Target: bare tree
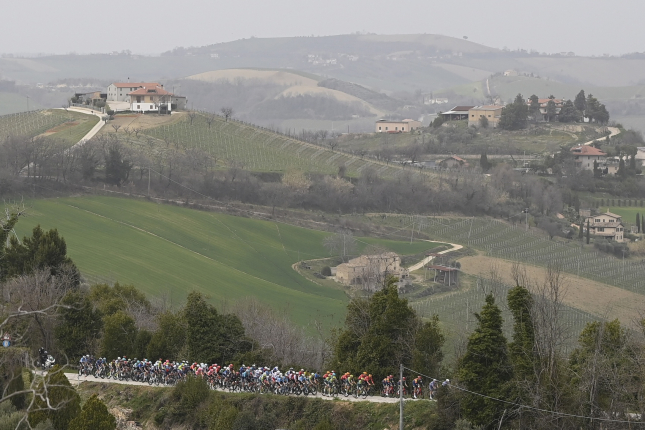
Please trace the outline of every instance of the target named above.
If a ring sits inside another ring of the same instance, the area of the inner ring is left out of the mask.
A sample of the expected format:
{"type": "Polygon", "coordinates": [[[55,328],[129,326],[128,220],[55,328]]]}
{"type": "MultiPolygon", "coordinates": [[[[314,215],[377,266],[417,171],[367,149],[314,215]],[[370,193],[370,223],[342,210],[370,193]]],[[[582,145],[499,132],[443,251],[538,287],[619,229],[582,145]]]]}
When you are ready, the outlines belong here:
{"type": "Polygon", "coordinates": [[[221,112],[227,122],[232,117],[233,113],[234,113],[232,108],[230,107],[223,107],[222,109],[221,107],[221,112]]]}
{"type": "Polygon", "coordinates": [[[327,147],[328,145],[330,149],[333,153],[338,144],[339,144],[337,140],[333,139],[331,139],[327,141],[327,147]]]}
{"type": "Polygon", "coordinates": [[[110,125],[112,126],[112,127],[115,131],[116,134],[118,131],[121,127],[121,125],[115,124],[110,125]]]}
{"type": "Polygon", "coordinates": [[[208,125],[209,130],[210,129],[213,122],[215,121],[216,115],[211,113],[211,114],[206,115],[206,118],[205,118],[208,125]]]}
{"type": "Polygon", "coordinates": [[[190,123],[190,125],[192,125],[195,118],[196,118],[197,114],[198,113],[193,110],[189,111],[187,115],[188,115],[190,123]]]}

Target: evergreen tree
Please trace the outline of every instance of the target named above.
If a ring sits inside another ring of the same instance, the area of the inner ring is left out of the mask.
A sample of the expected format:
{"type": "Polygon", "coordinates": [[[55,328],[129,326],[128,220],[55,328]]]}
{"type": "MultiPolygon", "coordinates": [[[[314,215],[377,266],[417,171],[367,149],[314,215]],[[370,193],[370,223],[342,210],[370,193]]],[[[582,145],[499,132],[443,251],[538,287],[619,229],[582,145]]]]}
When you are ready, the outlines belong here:
{"type": "Polygon", "coordinates": [[[491,163],[488,161],[486,153],[482,153],[480,157],[480,166],[482,170],[482,171],[487,172],[489,171],[491,167],[491,163]]]}
{"type": "Polygon", "coordinates": [[[576,96],[573,103],[576,109],[578,110],[579,114],[579,118],[581,118],[584,114],[587,107],[587,101],[584,90],[581,90],[576,96]]]}
{"type": "Polygon", "coordinates": [[[525,102],[522,95],[518,94],[513,102],[502,109],[502,111],[499,123],[499,127],[505,130],[517,130],[525,127],[528,115],[528,107],[525,102]]]}
{"type": "Polygon", "coordinates": [[[540,108],[539,99],[537,95],[533,94],[529,99],[529,113],[535,122],[539,119],[540,115],[540,108]]]}
{"type": "Polygon", "coordinates": [[[47,398],[49,402],[49,406],[44,398],[40,396],[34,396],[34,412],[29,413],[29,423],[34,426],[43,421],[49,419],[52,423],[55,430],[67,430],[71,421],[80,413],[80,398],[68,380],[60,366],[55,366],[45,375],[44,380],[40,382],[37,389],[39,393],[43,393],[47,384],[47,398]]]}
{"type": "Polygon", "coordinates": [[[121,186],[123,182],[127,181],[132,165],[130,161],[124,159],[123,156],[122,151],[119,145],[114,144],[109,147],[105,156],[105,182],[112,185],[121,186]]]}
{"type": "Polygon", "coordinates": [[[590,223],[588,218],[587,222],[586,237],[586,244],[588,245],[590,242],[590,223]]]}
{"type": "Polygon", "coordinates": [[[178,360],[180,351],[182,350],[185,343],[186,331],[186,326],[185,321],[182,316],[171,312],[166,312],[157,316],[158,330],[152,336],[147,348],[146,357],[163,358],[173,360],[178,360]]]}
{"type": "Polygon", "coordinates": [[[583,239],[583,235],[584,227],[583,229],[584,223],[582,220],[579,225],[579,227],[578,238],[582,240],[583,239]]]}
{"type": "Polygon", "coordinates": [[[642,217],[641,218],[641,233],[645,233],[645,216],[644,216],[642,217]]]}
{"type": "Polygon", "coordinates": [[[52,229],[46,232],[38,225],[33,229],[31,237],[23,237],[22,244],[14,235],[10,238],[9,245],[5,251],[4,260],[0,260],[4,267],[0,274],[5,274],[6,278],[32,273],[37,270],[49,268],[53,277],[65,270],[70,274],[77,285],[80,281],[80,275],[72,260],[68,257],[65,239],[61,237],[56,229],[52,229]]]}
{"type": "MultiPolygon", "coordinates": [[[[458,377],[468,390],[496,398],[505,398],[507,383],[512,379],[512,368],[508,356],[507,341],[503,334],[502,327],[503,322],[500,308],[496,305],[493,295],[489,294],[486,298],[486,302],[480,314],[475,314],[478,321],[478,326],[469,338],[465,354],[458,363],[458,377]]],[[[464,416],[475,425],[482,425],[486,428],[495,428],[506,406],[496,401],[473,394],[466,394],[462,402],[462,411],[464,416]]]]}
{"type": "Polygon", "coordinates": [[[69,426],[69,430],[116,430],[116,420],[114,416],[110,414],[105,404],[100,400],[96,394],[93,394],[86,402],[79,415],[70,422],[69,426]]]}
{"type": "Polygon", "coordinates": [[[636,225],[638,233],[641,233],[641,228],[640,215],[638,212],[636,215],[636,225]]]}
{"type": "Polygon", "coordinates": [[[394,279],[390,279],[387,286],[375,293],[369,298],[355,298],[349,304],[344,328],[339,332],[334,348],[333,366],[355,372],[369,371],[377,379],[397,372],[400,363],[409,364],[413,355],[414,337],[419,327],[419,323],[415,313],[409,306],[406,299],[399,298],[394,279]]]}
{"type": "Polygon", "coordinates": [[[531,294],[525,287],[517,286],[509,290],[507,297],[508,305],[514,318],[513,339],[509,346],[509,356],[514,368],[515,378],[522,381],[534,379],[534,346],[535,336],[532,315],[531,315],[533,300],[531,294]]]}
{"type": "Polygon", "coordinates": [[[601,177],[602,173],[601,169],[599,167],[598,161],[596,160],[594,160],[593,165],[593,173],[594,177],[598,178],[601,177]]]}
{"type": "Polygon", "coordinates": [[[56,327],[55,334],[58,343],[58,347],[63,351],[72,362],[76,362],[83,355],[92,350],[95,340],[97,339],[102,327],[102,320],[100,312],[93,307],[86,293],[78,291],[71,291],[62,299],[61,304],[65,306],[60,309],[59,314],[59,323],[56,327]]]}
{"type": "Polygon", "coordinates": [[[564,102],[558,117],[560,122],[567,123],[580,121],[581,114],[575,106],[571,100],[567,100],[564,102]]]}
{"type": "Polygon", "coordinates": [[[546,112],[548,121],[551,122],[556,117],[557,109],[556,105],[553,99],[550,99],[546,107],[546,112]]]}
{"type": "Polygon", "coordinates": [[[415,346],[412,355],[412,368],[421,373],[428,375],[438,375],[443,357],[442,348],[445,342],[445,337],[441,330],[438,316],[434,315],[431,320],[423,324],[416,334],[414,341],[415,346]]]}

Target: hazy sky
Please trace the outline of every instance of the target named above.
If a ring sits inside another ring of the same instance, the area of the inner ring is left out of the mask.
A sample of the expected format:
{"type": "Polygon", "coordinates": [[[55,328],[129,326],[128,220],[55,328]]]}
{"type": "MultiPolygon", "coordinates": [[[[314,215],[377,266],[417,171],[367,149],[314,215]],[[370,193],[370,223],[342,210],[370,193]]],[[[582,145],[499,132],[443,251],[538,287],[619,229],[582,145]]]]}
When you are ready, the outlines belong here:
{"type": "Polygon", "coordinates": [[[434,33],[457,37],[468,36],[469,40],[493,47],[535,49],[541,52],[573,51],[580,55],[619,54],[645,50],[645,27],[641,24],[645,11],[645,3],[641,0],[539,0],[458,0],[388,0],[270,0],[112,0],[107,2],[83,0],[0,0],[3,22],[0,40],[0,53],[91,53],[130,50],[136,53],[158,53],[179,46],[200,46],[254,36],[261,37],[346,34],[361,31],[384,34],[434,33]]]}

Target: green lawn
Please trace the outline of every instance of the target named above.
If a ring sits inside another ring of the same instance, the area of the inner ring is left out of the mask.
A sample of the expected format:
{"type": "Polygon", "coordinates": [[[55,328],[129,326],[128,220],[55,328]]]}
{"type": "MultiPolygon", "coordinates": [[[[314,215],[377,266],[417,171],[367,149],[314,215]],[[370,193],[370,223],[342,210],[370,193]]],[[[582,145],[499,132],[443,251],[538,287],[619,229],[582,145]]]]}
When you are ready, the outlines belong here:
{"type": "MultiPolygon", "coordinates": [[[[18,236],[26,235],[38,223],[44,228],[57,228],[67,242],[69,254],[89,281],[116,281],[133,284],[150,296],[168,295],[174,305],[181,305],[189,291],[196,289],[208,295],[215,304],[255,296],[277,309],[286,309],[297,323],[304,325],[312,319],[333,317],[335,323],[342,320],[348,298],[342,288],[323,287],[306,280],[290,267],[299,259],[321,258],[329,256],[321,241],[328,233],[271,222],[200,211],[143,201],[105,197],[80,197],[29,201],[29,216],[19,221],[18,236]]],[[[361,245],[368,243],[379,244],[402,254],[414,254],[433,247],[434,243],[411,243],[359,237],[361,245]]]]}
{"type": "Polygon", "coordinates": [[[601,213],[603,213],[608,211],[621,216],[626,224],[631,225],[635,224],[636,218],[636,214],[640,213],[642,217],[645,213],[645,207],[619,207],[615,206],[613,207],[602,207],[598,209],[601,213]]]}

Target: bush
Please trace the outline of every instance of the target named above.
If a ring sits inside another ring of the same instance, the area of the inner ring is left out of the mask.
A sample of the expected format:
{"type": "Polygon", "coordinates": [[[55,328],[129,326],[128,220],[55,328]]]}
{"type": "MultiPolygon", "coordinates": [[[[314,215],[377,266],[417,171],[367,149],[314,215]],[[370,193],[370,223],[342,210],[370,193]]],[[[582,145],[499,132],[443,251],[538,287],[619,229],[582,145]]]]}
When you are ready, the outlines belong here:
{"type": "Polygon", "coordinates": [[[208,399],[210,391],[208,387],[207,382],[203,379],[190,376],[186,380],[177,384],[172,393],[173,402],[176,406],[172,410],[172,415],[182,418],[194,412],[196,408],[208,399]]]}
{"type": "Polygon", "coordinates": [[[322,275],[327,276],[332,276],[331,268],[328,266],[326,266],[322,268],[321,273],[322,275]]]}
{"type": "Polygon", "coordinates": [[[114,110],[108,110],[107,109],[106,114],[111,117],[112,116],[116,113],[115,112],[114,110]]]}
{"type": "Polygon", "coordinates": [[[112,430],[116,429],[116,419],[108,410],[104,403],[94,394],[88,399],[79,415],[69,423],[69,430],[83,430],[87,429],[98,430],[112,430]]]}
{"type": "Polygon", "coordinates": [[[630,255],[630,249],[626,243],[620,243],[612,241],[607,240],[603,238],[595,238],[594,241],[594,247],[598,250],[605,253],[611,254],[617,257],[623,258],[623,256],[627,259],[630,255]]]}

